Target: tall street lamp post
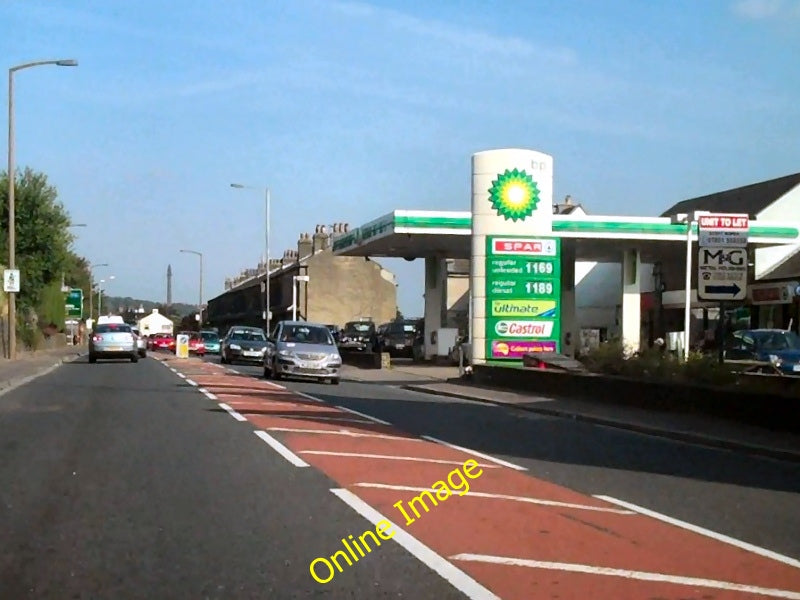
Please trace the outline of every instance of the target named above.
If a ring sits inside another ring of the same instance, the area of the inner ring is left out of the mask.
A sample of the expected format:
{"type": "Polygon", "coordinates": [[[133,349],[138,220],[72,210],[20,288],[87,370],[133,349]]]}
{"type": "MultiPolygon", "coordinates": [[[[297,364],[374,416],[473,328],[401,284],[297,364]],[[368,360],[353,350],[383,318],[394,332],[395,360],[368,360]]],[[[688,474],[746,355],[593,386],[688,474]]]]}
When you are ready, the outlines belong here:
{"type": "Polygon", "coordinates": [[[200,263],[199,292],[198,317],[198,331],[202,329],[202,318],[203,296],[203,254],[198,251],[183,249],[179,252],[193,254],[199,257],[200,263]]]}
{"type": "MultiPolygon", "coordinates": [[[[102,311],[102,300],[103,288],[102,284],[106,283],[106,279],[101,279],[99,283],[101,284],[98,291],[98,320],[101,315],[102,311]]],[[[115,279],[114,274],[108,277],[109,282],[115,279]]]]}
{"type": "MultiPolygon", "coordinates": [[[[12,270],[16,268],[15,255],[15,231],[16,227],[15,218],[15,134],[14,111],[14,74],[18,71],[39,66],[49,65],[64,66],[78,66],[77,60],[63,59],[61,60],[48,60],[31,62],[17,65],[9,68],[8,85],[8,167],[7,171],[8,181],[8,228],[9,262],[8,268],[12,270]]],[[[15,293],[11,292],[9,296],[8,309],[8,337],[9,359],[16,360],[16,300],[15,293]]]]}
{"type": "MultiPolygon", "coordinates": [[[[271,194],[269,186],[265,187],[265,246],[264,250],[266,269],[266,275],[263,287],[264,295],[263,308],[263,317],[265,325],[265,332],[269,336],[271,317],[270,294],[270,248],[271,194]]],[[[230,186],[237,189],[247,189],[260,190],[260,188],[245,185],[237,183],[231,183],[230,186]]]]}
{"type": "Polygon", "coordinates": [[[93,321],[93,302],[94,292],[93,269],[100,267],[106,267],[111,266],[107,263],[97,263],[89,266],[90,281],[89,292],[89,303],[90,301],[89,319],[93,321]]]}

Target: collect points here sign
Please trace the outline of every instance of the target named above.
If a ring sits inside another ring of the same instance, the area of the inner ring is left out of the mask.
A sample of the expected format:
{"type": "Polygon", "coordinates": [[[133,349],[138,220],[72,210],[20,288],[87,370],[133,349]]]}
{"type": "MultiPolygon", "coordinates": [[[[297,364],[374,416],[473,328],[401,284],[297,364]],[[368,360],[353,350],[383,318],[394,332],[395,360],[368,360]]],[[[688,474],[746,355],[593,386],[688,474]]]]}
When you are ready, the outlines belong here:
{"type": "Polygon", "coordinates": [[[519,360],[529,352],[560,352],[560,338],[561,262],[560,239],[487,236],[486,269],[486,357],[495,360],[519,360]]]}

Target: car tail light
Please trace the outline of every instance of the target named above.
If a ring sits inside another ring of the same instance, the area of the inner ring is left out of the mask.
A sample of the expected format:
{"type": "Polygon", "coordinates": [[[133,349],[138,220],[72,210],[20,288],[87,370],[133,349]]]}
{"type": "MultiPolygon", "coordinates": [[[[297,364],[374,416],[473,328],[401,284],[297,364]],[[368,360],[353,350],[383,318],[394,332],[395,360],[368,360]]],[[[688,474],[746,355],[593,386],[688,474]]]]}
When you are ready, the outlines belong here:
{"type": "Polygon", "coordinates": [[[91,337],[94,342],[99,342],[103,340],[102,336],[98,335],[95,335],[91,337]]]}

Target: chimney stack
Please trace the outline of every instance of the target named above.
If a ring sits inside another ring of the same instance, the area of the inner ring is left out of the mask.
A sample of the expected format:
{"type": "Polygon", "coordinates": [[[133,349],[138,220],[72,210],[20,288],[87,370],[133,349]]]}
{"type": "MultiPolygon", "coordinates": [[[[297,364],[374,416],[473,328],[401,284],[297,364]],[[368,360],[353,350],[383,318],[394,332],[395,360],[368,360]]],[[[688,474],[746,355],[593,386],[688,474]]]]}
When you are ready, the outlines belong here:
{"type": "Polygon", "coordinates": [[[329,247],[330,236],[325,225],[317,225],[315,231],[313,238],[313,252],[316,253],[329,247]]]}
{"type": "Polygon", "coordinates": [[[313,242],[311,237],[308,233],[304,233],[299,236],[297,247],[297,255],[300,260],[312,254],[313,250],[313,242]]]}
{"type": "Polygon", "coordinates": [[[172,274],[171,263],[167,269],[166,275],[167,281],[167,289],[166,306],[170,307],[172,303],[172,274]]]}

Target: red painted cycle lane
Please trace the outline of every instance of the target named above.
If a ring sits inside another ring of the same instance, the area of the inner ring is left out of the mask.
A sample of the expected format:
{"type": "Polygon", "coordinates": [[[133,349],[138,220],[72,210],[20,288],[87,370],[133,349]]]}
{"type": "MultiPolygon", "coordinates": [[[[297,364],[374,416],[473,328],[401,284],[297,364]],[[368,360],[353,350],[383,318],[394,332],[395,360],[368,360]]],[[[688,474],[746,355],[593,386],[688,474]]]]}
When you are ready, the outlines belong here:
{"type": "Polygon", "coordinates": [[[198,384],[237,410],[249,421],[282,441],[284,445],[447,559],[504,598],[720,598],[784,597],[800,599],[800,570],[781,563],[604,502],[456,450],[403,433],[392,426],[376,424],[326,404],[306,399],[270,382],[206,372],[191,375],[198,384]],[[401,499],[405,505],[470,457],[484,466],[480,478],[469,481],[470,494],[453,496],[424,511],[409,526],[394,504],[401,499]]]}

